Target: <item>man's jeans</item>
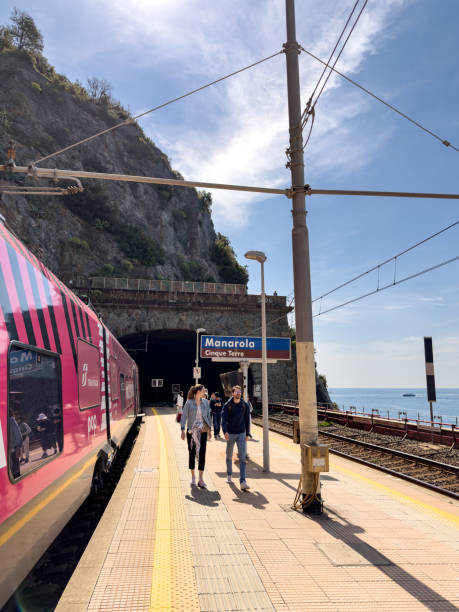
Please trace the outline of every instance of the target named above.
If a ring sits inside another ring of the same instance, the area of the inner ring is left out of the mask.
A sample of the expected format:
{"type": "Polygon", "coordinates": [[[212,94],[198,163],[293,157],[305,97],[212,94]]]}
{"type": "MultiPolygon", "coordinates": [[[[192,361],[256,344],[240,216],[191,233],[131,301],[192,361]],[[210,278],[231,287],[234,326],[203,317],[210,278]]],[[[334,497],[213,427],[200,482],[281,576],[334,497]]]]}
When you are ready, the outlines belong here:
{"type": "Polygon", "coordinates": [[[214,436],[216,436],[220,434],[221,423],[222,419],[222,412],[223,411],[219,410],[213,412],[212,415],[214,432],[214,436]]]}
{"type": "Polygon", "coordinates": [[[238,434],[229,434],[229,438],[227,441],[226,454],[227,474],[232,476],[232,460],[234,444],[236,443],[238,451],[240,466],[240,482],[245,481],[246,477],[246,433],[245,432],[238,434]]]}

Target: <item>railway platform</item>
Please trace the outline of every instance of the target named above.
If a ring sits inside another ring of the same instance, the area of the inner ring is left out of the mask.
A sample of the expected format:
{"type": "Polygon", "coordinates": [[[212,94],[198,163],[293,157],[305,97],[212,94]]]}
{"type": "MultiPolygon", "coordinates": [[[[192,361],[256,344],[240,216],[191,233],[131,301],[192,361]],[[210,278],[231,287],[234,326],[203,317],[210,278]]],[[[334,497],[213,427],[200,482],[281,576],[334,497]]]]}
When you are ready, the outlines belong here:
{"type": "Polygon", "coordinates": [[[148,410],[136,443],[116,491],[57,607],[57,612],[177,610],[218,610],[338,611],[357,610],[399,611],[426,610],[451,612],[459,609],[459,504],[453,500],[372,469],[331,454],[329,473],[322,475],[324,512],[322,516],[308,516],[291,509],[299,477],[299,447],[280,434],[270,433],[271,474],[262,473],[262,429],[253,425],[254,441],[248,441],[247,480],[251,488],[244,492],[239,489],[237,464],[233,471],[234,484],[226,484],[225,441],[212,439],[208,444],[205,476],[207,491],[190,486],[186,443],[181,439],[173,408],[160,408],[148,410]]]}

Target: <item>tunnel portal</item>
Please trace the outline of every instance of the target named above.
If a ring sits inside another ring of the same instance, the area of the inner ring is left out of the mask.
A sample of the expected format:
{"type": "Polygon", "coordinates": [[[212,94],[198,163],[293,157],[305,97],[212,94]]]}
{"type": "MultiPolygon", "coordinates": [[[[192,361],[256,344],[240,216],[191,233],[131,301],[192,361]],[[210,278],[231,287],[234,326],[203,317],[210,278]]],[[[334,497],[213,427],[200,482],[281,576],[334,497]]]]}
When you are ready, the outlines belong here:
{"type": "MultiPolygon", "coordinates": [[[[191,330],[176,329],[174,330],[154,330],[146,332],[132,334],[119,338],[120,342],[139,366],[139,379],[141,400],[142,404],[158,402],[172,402],[173,396],[172,385],[179,385],[184,394],[185,398],[189,388],[194,384],[193,371],[196,355],[196,332],[191,330]],[[163,386],[158,388],[150,386],[152,379],[163,379],[163,386]]],[[[201,377],[200,381],[209,391],[209,396],[214,391],[218,391],[224,396],[219,374],[238,369],[238,363],[221,363],[199,358],[199,364],[201,368],[201,377]]],[[[249,394],[251,390],[252,377],[249,368],[249,394]]]]}

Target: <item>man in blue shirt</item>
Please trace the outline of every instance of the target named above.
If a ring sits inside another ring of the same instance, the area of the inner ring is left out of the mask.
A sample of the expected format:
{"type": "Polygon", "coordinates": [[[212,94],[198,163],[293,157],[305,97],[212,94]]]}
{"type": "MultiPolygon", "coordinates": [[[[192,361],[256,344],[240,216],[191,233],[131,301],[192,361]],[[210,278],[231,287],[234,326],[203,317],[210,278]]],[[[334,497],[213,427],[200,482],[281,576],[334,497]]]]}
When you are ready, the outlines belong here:
{"type": "Polygon", "coordinates": [[[241,397],[241,387],[237,385],[232,388],[232,397],[225,404],[223,408],[222,421],[222,427],[225,438],[227,442],[226,454],[227,474],[227,482],[232,484],[232,459],[234,446],[235,442],[237,445],[240,464],[240,485],[242,490],[247,490],[250,488],[246,481],[246,444],[247,440],[250,435],[250,409],[248,405],[241,397]]]}

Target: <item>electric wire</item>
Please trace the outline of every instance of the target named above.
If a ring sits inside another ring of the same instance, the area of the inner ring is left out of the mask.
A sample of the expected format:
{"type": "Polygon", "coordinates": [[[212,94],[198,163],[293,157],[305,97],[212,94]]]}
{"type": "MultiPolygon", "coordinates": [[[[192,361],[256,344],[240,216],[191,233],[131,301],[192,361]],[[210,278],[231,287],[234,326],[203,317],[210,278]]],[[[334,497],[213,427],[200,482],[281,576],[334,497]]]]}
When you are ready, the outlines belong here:
{"type": "Polygon", "coordinates": [[[356,1],[352,10],[333,49],[327,62],[323,70],[309,99],[308,104],[302,114],[301,118],[302,120],[308,109],[308,105],[313,102],[312,100],[326,71],[339,44],[346,30],[350,20],[351,19],[360,0],[356,0],[356,1]]]}
{"type": "Polygon", "coordinates": [[[452,228],[459,225],[459,221],[457,221],[418,242],[386,260],[374,266],[368,270],[343,283],[331,290],[312,300],[312,303],[322,299],[331,294],[365,276],[378,269],[378,284],[379,282],[379,270],[380,268],[393,260],[396,260],[403,255],[427,242],[452,228]]]}
{"type": "Polygon", "coordinates": [[[301,129],[304,129],[310,117],[312,117],[311,127],[307,138],[302,148],[304,150],[309,142],[311,136],[315,118],[315,108],[324,90],[336,64],[341,56],[368,2],[368,0],[365,1],[350,30],[332,66],[329,65],[332,57],[355,11],[360,0],[357,0],[351,12],[340,36],[325,67],[312,95],[311,96],[302,115],[301,125],[301,129]],[[314,102],[312,100],[314,94],[327,68],[329,70],[328,74],[314,102]]]}
{"type": "Polygon", "coordinates": [[[459,256],[457,256],[448,260],[447,260],[416,273],[403,278],[397,281],[378,288],[374,290],[351,300],[349,300],[326,310],[313,315],[313,318],[333,311],[350,304],[356,302],[369,296],[412,279],[449,264],[459,260],[459,256]]]}
{"type": "Polygon", "coordinates": [[[146,115],[156,111],[205,89],[220,82],[258,65],[283,53],[284,51],[282,50],[255,62],[245,67],[226,75],[166,102],[125,120],[111,127],[79,141],[41,158],[29,164],[34,166],[44,161],[80,145],[91,141],[100,136],[108,133],[120,127],[133,123],[138,119],[146,115]]]}
{"type": "MultiPolygon", "coordinates": [[[[344,74],[333,67],[329,68],[340,76],[378,101],[416,126],[439,141],[444,145],[453,149],[457,152],[459,152],[459,148],[455,146],[449,141],[439,136],[389,103],[382,98],[361,85],[357,82],[344,74]]],[[[329,66],[327,63],[300,45],[300,49],[308,55],[325,66],[329,66]]]]}
{"type": "Polygon", "coordinates": [[[313,107],[315,107],[332,73],[334,68],[342,53],[359,20],[369,0],[365,0],[365,1],[356,19],[353,24],[349,33],[340,50],[340,51],[333,64],[333,66],[329,66],[329,72],[326,79],[321,88],[321,89],[314,102],[313,107]]]}

